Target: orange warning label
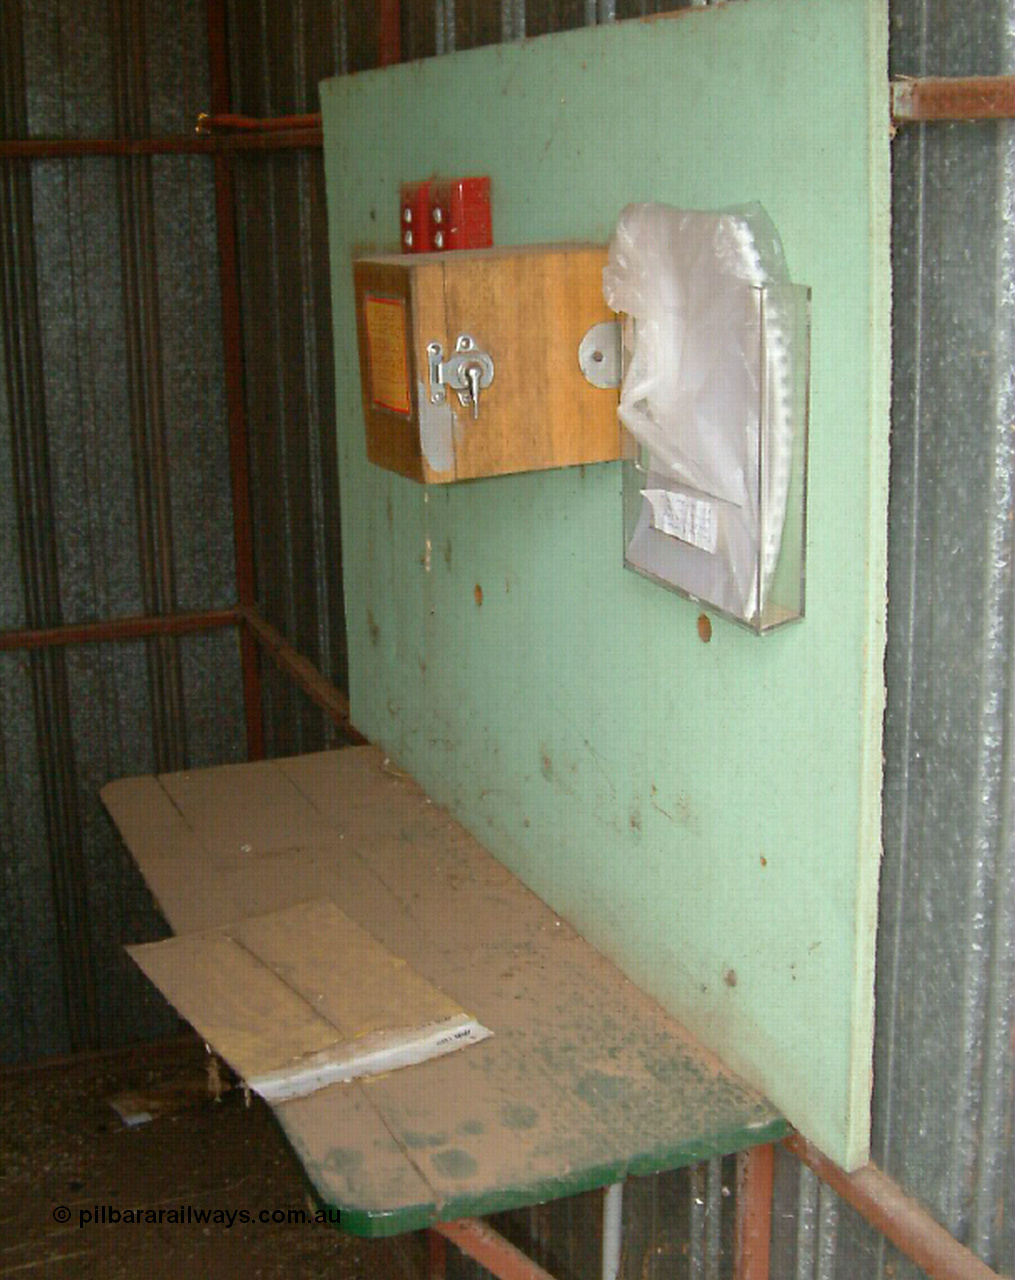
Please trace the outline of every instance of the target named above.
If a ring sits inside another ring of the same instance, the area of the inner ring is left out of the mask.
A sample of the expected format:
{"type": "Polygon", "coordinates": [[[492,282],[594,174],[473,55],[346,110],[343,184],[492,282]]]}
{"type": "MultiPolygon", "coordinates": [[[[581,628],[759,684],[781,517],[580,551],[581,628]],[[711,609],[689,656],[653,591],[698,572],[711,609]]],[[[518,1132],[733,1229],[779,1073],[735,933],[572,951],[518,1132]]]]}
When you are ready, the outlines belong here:
{"type": "Polygon", "coordinates": [[[371,296],[364,297],[364,316],[368,347],[371,384],[371,398],[374,405],[407,415],[411,414],[411,402],[406,325],[406,305],[404,300],[371,296]]]}

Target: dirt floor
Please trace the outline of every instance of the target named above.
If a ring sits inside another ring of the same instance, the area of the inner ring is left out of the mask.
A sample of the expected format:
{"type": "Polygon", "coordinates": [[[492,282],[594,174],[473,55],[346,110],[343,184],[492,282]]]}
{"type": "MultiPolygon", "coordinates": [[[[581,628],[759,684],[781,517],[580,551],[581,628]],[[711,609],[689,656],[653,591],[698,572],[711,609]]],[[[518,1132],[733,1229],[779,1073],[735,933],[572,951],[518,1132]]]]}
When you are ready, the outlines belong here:
{"type": "Polygon", "coordinates": [[[121,1054],[0,1072],[0,1280],[10,1277],[100,1277],[104,1280],[222,1277],[350,1280],[354,1277],[423,1280],[426,1274],[424,1237],[414,1236],[375,1242],[360,1240],[327,1225],[259,1222],[261,1211],[316,1211],[297,1164],[266,1106],[255,1098],[248,1108],[242,1090],[228,1089],[217,1102],[208,1094],[207,1057],[199,1042],[186,1040],[121,1054]],[[100,1221],[111,1210],[164,1210],[162,1222],[100,1221]],[[200,1223],[192,1220],[196,1211],[246,1211],[252,1219],[200,1223]],[[110,1103],[115,1098],[126,1111],[149,1111],[153,1120],[129,1127],[110,1103]],[[192,1221],[171,1221],[170,1212],[185,1218],[189,1206],[192,1221]]]}

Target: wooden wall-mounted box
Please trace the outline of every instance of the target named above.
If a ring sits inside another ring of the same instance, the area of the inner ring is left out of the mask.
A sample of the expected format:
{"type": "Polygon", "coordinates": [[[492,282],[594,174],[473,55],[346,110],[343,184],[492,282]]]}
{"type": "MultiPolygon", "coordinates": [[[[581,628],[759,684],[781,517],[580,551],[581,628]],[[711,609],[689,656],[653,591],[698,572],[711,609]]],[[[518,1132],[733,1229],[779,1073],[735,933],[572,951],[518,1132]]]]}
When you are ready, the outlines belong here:
{"type": "MultiPolygon", "coordinates": [[[[615,319],[602,298],[603,245],[559,244],[429,254],[365,257],[354,259],[355,296],[367,455],[372,462],[418,481],[436,483],[611,460],[621,457],[616,387],[596,386],[585,377],[579,364],[579,347],[591,327],[615,319]],[[478,407],[471,401],[478,381],[478,407]]],[[[604,368],[619,358],[613,349],[591,352],[604,368]]]]}

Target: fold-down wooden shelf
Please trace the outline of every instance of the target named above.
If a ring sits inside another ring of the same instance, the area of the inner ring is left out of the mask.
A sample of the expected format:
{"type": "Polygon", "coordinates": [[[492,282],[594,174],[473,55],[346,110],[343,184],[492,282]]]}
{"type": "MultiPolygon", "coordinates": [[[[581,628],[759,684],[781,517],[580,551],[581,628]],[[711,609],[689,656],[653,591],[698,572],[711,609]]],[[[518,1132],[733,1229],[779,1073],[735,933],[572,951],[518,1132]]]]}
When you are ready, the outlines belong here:
{"type": "MultiPolygon", "coordinates": [[[[342,1228],[365,1237],[396,1234],[433,1223],[544,1201],[778,1139],[789,1129],[771,1105],[741,1082],[513,876],[373,747],[363,747],[302,757],[120,781],[106,786],[102,797],[169,923],[177,934],[209,928],[316,899],[327,898],[493,1030],[493,1038],[440,1059],[363,1081],[332,1085],[306,1097],[272,1107],[323,1203],[340,1209],[342,1228]]],[[[354,971],[336,979],[355,984],[354,971]]]]}

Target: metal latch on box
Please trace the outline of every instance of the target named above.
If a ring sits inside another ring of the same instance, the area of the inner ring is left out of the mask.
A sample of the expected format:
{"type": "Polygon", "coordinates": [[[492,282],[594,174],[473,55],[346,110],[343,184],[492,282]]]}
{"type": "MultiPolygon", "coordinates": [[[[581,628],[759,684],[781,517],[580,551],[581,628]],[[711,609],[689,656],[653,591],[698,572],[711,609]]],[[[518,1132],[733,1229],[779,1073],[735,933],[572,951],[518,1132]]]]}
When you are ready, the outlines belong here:
{"type": "Polygon", "coordinates": [[[491,385],[494,375],[494,362],[490,355],[480,350],[472,336],[462,333],[456,340],[455,352],[445,362],[442,344],[436,341],[428,342],[427,351],[429,366],[430,400],[432,404],[445,404],[448,387],[455,390],[463,407],[471,407],[474,420],[479,417],[479,393],[491,385]]]}

